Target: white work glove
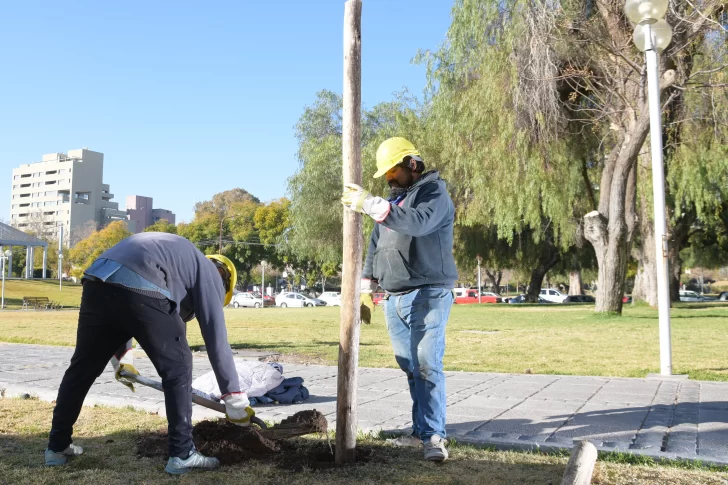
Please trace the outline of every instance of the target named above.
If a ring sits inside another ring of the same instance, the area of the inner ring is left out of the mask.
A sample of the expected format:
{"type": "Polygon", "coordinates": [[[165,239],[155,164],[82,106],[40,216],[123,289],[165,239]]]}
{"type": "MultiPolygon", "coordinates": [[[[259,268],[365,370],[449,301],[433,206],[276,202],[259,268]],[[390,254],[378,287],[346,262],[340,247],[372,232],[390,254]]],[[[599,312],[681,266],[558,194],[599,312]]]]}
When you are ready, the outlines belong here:
{"type": "Polygon", "coordinates": [[[370,324],[372,315],[374,311],[374,304],[372,296],[373,291],[378,287],[378,281],[367,278],[362,278],[360,284],[360,307],[361,321],[366,324],[370,324]]]}
{"type": "Polygon", "coordinates": [[[135,389],[133,381],[128,380],[120,375],[122,370],[133,374],[139,375],[140,374],[134,365],[133,350],[130,348],[122,355],[120,359],[115,356],[111,357],[111,362],[114,372],[116,380],[128,387],[135,393],[135,389]]]}
{"type": "Polygon", "coordinates": [[[239,426],[245,427],[249,427],[251,423],[251,419],[255,414],[254,410],[250,406],[250,402],[246,393],[234,393],[226,395],[223,399],[226,409],[226,416],[229,421],[239,426]]]}
{"type": "Polygon", "coordinates": [[[341,201],[343,205],[353,211],[365,214],[373,218],[377,222],[381,222],[386,218],[390,211],[391,206],[389,202],[380,197],[376,197],[371,194],[358,185],[347,183],[344,187],[341,201]]]}

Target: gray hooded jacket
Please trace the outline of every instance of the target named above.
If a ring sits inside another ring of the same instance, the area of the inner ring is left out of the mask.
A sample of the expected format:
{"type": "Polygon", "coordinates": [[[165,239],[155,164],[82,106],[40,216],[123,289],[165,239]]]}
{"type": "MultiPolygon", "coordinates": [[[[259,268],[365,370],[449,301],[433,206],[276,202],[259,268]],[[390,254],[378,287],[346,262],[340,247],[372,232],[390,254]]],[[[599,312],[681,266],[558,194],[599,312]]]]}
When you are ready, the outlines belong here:
{"type": "Polygon", "coordinates": [[[363,277],[378,280],[380,286],[389,293],[404,293],[420,287],[429,286],[452,288],[458,276],[452,252],[453,242],[454,206],[448,193],[444,182],[437,171],[430,171],[408,189],[404,198],[398,205],[391,204],[390,212],[381,223],[376,224],[371,236],[363,271],[363,277]]]}
{"type": "Polygon", "coordinates": [[[171,300],[176,306],[176,312],[184,316],[196,316],[214,373],[223,394],[240,391],[239,382],[230,346],[228,342],[223,308],[224,298],[224,290],[221,278],[214,264],[203,255],[189,240],[176,235],[165,233],[148,232],[130,236],[103,253],[100,257],[115,261],[161,288],[168,290],[171,295],[171,300]]]}

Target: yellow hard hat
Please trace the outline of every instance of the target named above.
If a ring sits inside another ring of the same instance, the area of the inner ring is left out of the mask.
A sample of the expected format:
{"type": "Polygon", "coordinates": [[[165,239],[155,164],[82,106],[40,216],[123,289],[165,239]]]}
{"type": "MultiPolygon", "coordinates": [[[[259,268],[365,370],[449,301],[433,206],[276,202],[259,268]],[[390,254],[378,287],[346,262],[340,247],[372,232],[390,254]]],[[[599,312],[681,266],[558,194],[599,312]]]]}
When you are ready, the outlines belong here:
{"type": "Polygon", "coordinates": [[[222,278],[225,291],[225,297],[223,306],[227,306],[230,302],[232,300],[233,292],[237,282],[237,272],[234,265],[230,259],[219,254],[205,256],[214,263],[218,270],[222,278]]]}
{"type": "Polygon", "coordinates": [[[421,161],[420,154],[412,143],[406,139],[401,137],[393,137],[384,141],[377,150],[376,157],[377,170],[373,177],[376,178],[380,177],[392,168],[403,161],[404,157],[411,156],[421,161]]]}

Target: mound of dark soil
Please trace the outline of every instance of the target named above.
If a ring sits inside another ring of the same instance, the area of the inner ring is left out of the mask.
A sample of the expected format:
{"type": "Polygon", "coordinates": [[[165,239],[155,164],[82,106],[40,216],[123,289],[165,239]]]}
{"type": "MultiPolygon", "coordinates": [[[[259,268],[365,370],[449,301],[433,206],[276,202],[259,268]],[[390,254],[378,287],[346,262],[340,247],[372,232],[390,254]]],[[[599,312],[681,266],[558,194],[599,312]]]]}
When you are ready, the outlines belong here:
{"type": "MultiPolygon", "coordinates": [[[[193,427],[193,438],[196,448],[207,456],[214,456],[220,459],[222,465],[232,465],[253,459],[271,462],[281,468],[297,471],[305,468],[322,469],[335,467],[335,452],[333,443],[324,440],[318,441],[299,439],[283,439],[311,433],[326,433],[327,421],[320,412],[314,410],[297,413],[268,430],[261,430],[256,427],[242,428],[222,419],[215,421],[201,421],[193,427]],[[268,438],[275,436],[275,441],[268,438]]],[[[157,432],[140,436],[137,446],[138,455],[145,457],[167,457],[167,434],[157,432]]],[[[357,463],[365,463],[376,459],[374,449],[370,447],[357,447],[357,463]]]]}

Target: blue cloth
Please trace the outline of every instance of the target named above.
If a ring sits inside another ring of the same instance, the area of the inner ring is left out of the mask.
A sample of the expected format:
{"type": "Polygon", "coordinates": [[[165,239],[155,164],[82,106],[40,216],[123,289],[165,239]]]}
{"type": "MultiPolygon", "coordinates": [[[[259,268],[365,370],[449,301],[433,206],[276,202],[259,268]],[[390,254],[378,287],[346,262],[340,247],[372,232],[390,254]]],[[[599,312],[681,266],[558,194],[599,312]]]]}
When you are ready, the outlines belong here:
{"type": "Polygon", "coordinates": [[[111,283],[134,289],[158,292],[171,300],[171,293],[166,289],[161,288],[119,263],[108,259],[99,258],[85,271],[85,275],[91,276],[103,282],[111,283]]]}
{"type": "Polygon", "coordinates": [[[308,390],[303,385],[304,380],[300,377],[290,378],[284,379],[280,385],[266,393],[264,396],[281,404],[289,404],[300,403],[308,399],[310,395],[308,390]]]}
{"type": "Polygon", "coordinates": [[[443,359],[445,347],[445,330],[454,298],[451,290],[443,288],[425,287],[403,294],[391,295],[384,302],[385,317],[396,360],[401,369],[406,373],[412,400],[412,412],[413,434],[426,442],[435,434],[445,439],[446,405],[445,376],[443,370],[443,359]]]}

